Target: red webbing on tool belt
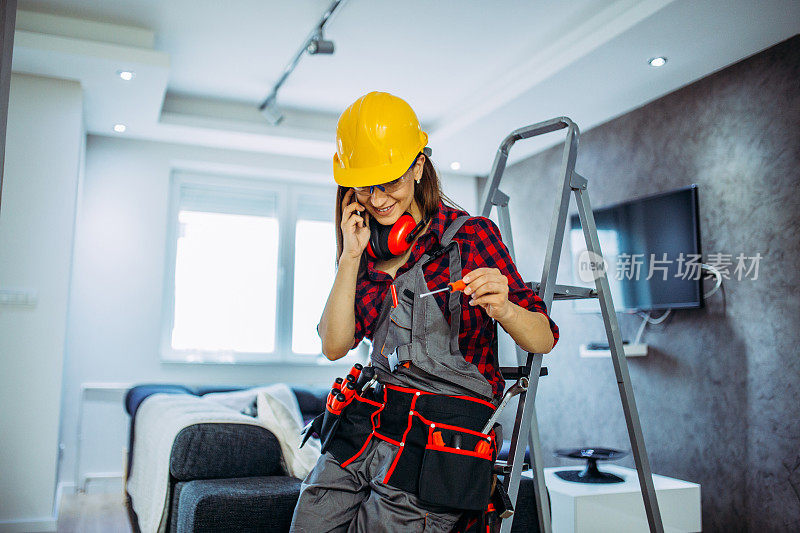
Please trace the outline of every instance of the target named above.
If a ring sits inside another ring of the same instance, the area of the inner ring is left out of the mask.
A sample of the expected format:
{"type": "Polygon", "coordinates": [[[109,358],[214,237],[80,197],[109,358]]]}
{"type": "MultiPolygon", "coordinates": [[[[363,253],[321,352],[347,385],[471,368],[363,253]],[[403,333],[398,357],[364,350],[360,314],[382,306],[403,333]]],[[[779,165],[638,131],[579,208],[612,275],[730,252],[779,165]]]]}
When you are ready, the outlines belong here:
{"type": "Polygon", "coordinates": [[[488,401],[468,396],[446,395],[434,393],[412,388],[398,386],[389,384],[385,384],[384,387],[391,390],[413,394],[428,395],[444,396],[479,403],[487,406],[495,410],[495,405],[488,401]]]}

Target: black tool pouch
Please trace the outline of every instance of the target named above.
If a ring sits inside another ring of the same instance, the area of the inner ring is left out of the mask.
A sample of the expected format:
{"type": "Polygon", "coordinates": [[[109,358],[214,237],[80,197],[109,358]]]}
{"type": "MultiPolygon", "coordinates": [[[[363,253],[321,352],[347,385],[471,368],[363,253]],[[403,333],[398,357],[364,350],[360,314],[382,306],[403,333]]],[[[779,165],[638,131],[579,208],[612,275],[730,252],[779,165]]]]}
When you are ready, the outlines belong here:
{"type": "Polygon", "coordinates": [[[419,482],[419,498],[425,503],[465,510],[485,510],[489,502],[492,477],[492,468],[495,455],[495,446],[493,441],[485,453],[474,451],[480,441],[490,440],[489,436],[465,429],[437,424],[429,430],[429,436],[422,463],[419,482]],[[434,432],[440,432],[444,445],[434,442],[434,432]]]}
{"type": "MultiPolygon", "coordinates": [[[[338,461],[346,461],[360,450],[372,432],[372,415],[379,409],[381,404],[361,397],[356,396],[338,417],[335,438],[330,443],[329,449],[338,461]]],[[[329,447],[324,447],[323,453],[329,447]]]]}

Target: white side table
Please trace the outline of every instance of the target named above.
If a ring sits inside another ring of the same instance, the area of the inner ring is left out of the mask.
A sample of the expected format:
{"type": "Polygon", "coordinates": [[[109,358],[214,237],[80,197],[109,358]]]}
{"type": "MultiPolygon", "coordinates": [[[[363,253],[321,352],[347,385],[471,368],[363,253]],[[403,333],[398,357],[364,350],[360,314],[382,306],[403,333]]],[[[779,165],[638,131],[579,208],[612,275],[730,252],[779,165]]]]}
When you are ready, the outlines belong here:
{"type": "MultiPolygon", "coordinates": [[[[636,470],[603,463],[600,470],[615,474],[623,478],[625,482],[610,484],[584,484],[565,481],[554,474],[558,470],[583,470],[583,466],[544,468],[545,480],[550,496],[553,533],[618,533],[649,532],[641,491],[636,470]]],[[[654,474],[653,479],[665,532],[669,533],[701,531],[701,508],[700,485],[693,483],[654,474]]],[[[532,471],[523,472],[524,476],[532,477],[532,471]]]]}

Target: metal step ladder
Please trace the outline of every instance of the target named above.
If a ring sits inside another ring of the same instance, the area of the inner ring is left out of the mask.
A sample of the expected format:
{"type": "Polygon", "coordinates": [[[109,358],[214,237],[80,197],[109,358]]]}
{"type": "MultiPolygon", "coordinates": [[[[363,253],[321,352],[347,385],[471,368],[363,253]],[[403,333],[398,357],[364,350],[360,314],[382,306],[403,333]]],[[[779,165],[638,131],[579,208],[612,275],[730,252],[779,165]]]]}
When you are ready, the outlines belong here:
{"type": "MultiPolygon", "coordinates": [[[[622,342],[619,326],[612,301],[607,275],[602,268],[592,272],[597,284],[595,289],[555,284],[568,212],[570,193],[575,196],[587,248],[596,257],[602,257],[597,231],[587,192],[587,180],[575,171],[579,134],[578,126],[567,117],[559,117],[515,130],[504,139],[498,149],[482,204],[481,216],[488,217],[493,206],[497,207],[501,232],[505,244],[514,260],[513,241],[508,206],[509,196],[499,189],[510,148],[518,141],[567,128],[561,167],[563,179],[552,216],[541,282],[530,285],[550,310],[553,300],[584,298],[598,298],[607,336],[642,494],[650,531],[656,533],[663,533],[663,527],[622,342]]],[[[539,376],[547,373],[542,367],[542,354],[527,353],[517,345],[517,361],[520,366],[500,369],[506,379],[528,378],[528,388],[520,396],[508,460],[504,465],[498,465],[505,476],[503,484],[512,502],[516,505],[526,446],[529,447],[539,525],[542,533],[551,533],[550,506],[544,479],[542,453],[535,407],[535,399],[539,376]]],[[[502,521],[501,532],[510,533],[514,515],[502,521]]]]}

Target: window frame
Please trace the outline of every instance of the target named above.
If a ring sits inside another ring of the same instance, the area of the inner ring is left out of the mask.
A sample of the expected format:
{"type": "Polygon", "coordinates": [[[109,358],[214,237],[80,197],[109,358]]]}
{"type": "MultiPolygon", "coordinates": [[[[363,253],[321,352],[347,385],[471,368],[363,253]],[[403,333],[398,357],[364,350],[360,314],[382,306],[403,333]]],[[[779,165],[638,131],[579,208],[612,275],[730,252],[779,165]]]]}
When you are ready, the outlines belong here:
{"type": "MultiPolygon", "coordinates": [[[[335,198],[336,187],[274,180],[201,173],[196,171],[175,169],[171,172],[169,196],[161,326],[160,361],[166,363],[258,364],[290,364],[304,366],[310,365],[331,364],[322,354],[302,354],[292,352],[292,342],[296,227],[298,220],[333,221],[333,202],[335,198]],[[178,242],[180,227],[178,218],[181,208],[181,189],[186,186],[206,187],[241,192],[251,191],[276,195],[276,214],[278,221],[278,264],[276,286],[275,344],[273,352],[240,352],[216,350],[176,350],[171,347],[171,337],[174,324],[175,294],[175,274],[178,242]],[[325,212],[299,218],[300,200],[329,207],[325,212]]],[[[366,358],[366,347],[363,343],[347,356],[334,362],[346,366],[366,358]]],[[[327,294],[330,288],[319,288],[327,294]]]]}

